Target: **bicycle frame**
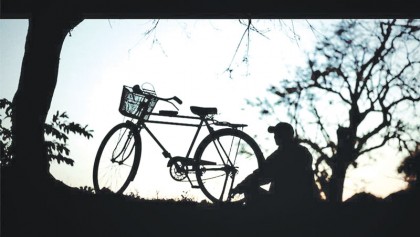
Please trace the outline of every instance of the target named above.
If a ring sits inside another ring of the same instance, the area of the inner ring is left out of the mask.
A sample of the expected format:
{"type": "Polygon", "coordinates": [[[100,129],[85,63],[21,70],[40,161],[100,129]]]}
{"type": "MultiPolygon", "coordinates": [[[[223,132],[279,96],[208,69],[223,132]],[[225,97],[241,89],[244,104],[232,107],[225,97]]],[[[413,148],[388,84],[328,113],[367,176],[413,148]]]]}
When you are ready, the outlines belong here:
{"type": "Polygon", "coordinates": [[[207,119],[198,117],[191,116],[175,115],[177,116],[164,115],[157,113],[151,113],[152,116],[171,117],[189,119],[196,120],[200,120],[200,124],[182,123],[175,122],[159,121],[153,120],[141,121],[139,120],[137,124],[140,128],[144,128],[153,139],[159,146],[163,151],[163,154],[165,158],[173,158],[170,154],[155,136],[152,132],[146,125],[146,123],[163,124],[169,125],[186,126],[193,127],[197,127],[197,129],[190,146],[187,153],[185,157],[188,158],[190,154],[195,143],[199,133],[204,122],[210,133],[214,130],[213,129],[209,124],[207,119]]]}
{"type": "Polygon", "coordinates": [[[243,131],[245,124],[236,124],[218,121],[214,117],[217,112],[217,108],[210,108],[194,106],[190,107],[192,115],[178,115],[178,107],[173,103],[183,104],[179,97],[163,98],[157,97],[154,90],[139,89],[137,85],[131,88],[124,86],[119,109],[120,113],[130,119],[113,127],[106,135],[102,141],[96,154],[93,172],[93,181],[96,193],[103,189],[122,194],[131,181],[135,178],[141,158],[141,129],[145,130],[160,148],[164,157],[168,159],[167,165],[171,177],[177,181],[189,182],[192,188],[200,188],[207,197],[214,202],[223,202],[232,200],[230,195],[235,181],[239,182],[262,164],[264,157],[255,140],[243,131]],[[184,156],[172,156],[162,143],[152,131],[153,126],[149,127],[148,123],[197,128],[193,134],[187,134],[193,138],[184,156]],[[176,110],[163,110],[153,113],[154,107],[159,100],[172,104],[176,110]],[[209,133],[202,134],[202,127],[206,127],[209,133]],[[243,172],[239,173],[239,167],[244,167],[243,172]],[[197,179],[192,179],[192,174],[197,179]],[[201,140],[202,135],[206,136],[201,140]]]}
{"type": "MultiPolygon", "coordinates": [[[[202,127],[205,126],[211,135],[215,131],[212,125],[219,126],[226,126],[235,129],[240,128],[247,126],[243,124],[232,124],[224,122],[218,122],[209,117],[191,116],[180,115],[159,113],[150,113],[150,116],[166,117],[186,119],[195,120],[199,120],[199,123],[188,123],[164,121],[138,119],[136,125],[139,129],[139,133],[143,127],[150,136],[162,150],[162,153],[165,158],[169,158],[168,166],[170,166],[172,161],[176,158],[194,159],[189,157],[195,144],[202,127]],[[160,124],[180,126],[196,127],[197,129],[192,140],[185,157],[181,157],[177,156],[173,157],[159,140],[148,127],[145,123],[160,124]],[[213,121],[213,124],[209,123],[213,121]]],[[[193,188],[199,188],[199,186],[193,185],[192,181],[189,176],[187,171],[186,177],[193,188]]],[[[231,163],[230,159],[228,163],[231,163]]]]}

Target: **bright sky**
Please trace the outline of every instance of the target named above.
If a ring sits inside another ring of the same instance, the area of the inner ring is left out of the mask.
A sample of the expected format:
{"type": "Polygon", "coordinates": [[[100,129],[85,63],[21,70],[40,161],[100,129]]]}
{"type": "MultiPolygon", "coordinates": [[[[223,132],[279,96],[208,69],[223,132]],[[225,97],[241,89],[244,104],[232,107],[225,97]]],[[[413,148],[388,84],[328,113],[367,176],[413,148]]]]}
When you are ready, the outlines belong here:
{"type": "MultiPolygon", "coordinates": [[[[71,37],[67,37],[62,48],[58,80],[51,106],[49,120],[57,110],[66,111],[71,120],[85,125],[94,130],[94,138],[89,140],[78,136],[71,136],[69,146],[71,151],[70,156],[76,161],[74,166],[52,164],[51,172],[57,178],[71,186],[92,186],[92,169],[96,152],[102,139],[111,128],[123,120],[123,116],[117,111],[123,85],[133,85],[148,82],[153,84],[158,95],[162,97],[178,96],[184,103],[180,107],[180,114],[191,115],[188,107],[192,105],[217,107],[219,112],[217,119],[249,124],[245,131],[256,138],[266,157],[275,149],[274,141],[267,136],[266,127],[277,122],[275,118],[260,118],[257,110],[246,105],[245,99],[267,96],[267,88],[293,73],[294,68],[305,63],[305,51],[312,48],[317,38],[305,20],[261,21],[256,23],[260,30],[272,29],[265,34],[269,39],[252,32],[248,66],[241,62],[245,52],[245,44],[240,48],[232,65],[233,71],[232,78],[224,71],[229,66],[245,27],[235,20],[161,20],[155,32],[144,38],[144,33],[153,26],[152,20],[85,20],[71,32],[71,37]],[[293,39],[292,28],[299,36],[299,41],[293,39]]],[[[192,189],[188,183],[178,183],[170,178],[165,159],[157,145],[152,142],[146,133],[142,133],[143,151],[139,170],[135,180],[128,189],[146,198],[179,198],[183,194],[201,201],[204,197],[199,189],[192,189]]],[[[348,198],[355,192],[366,191],[382,197],[406,187],[404,181],[396,172],[396,168],[402,159],[394,153],[384,149],[377,155],[382,157],[375,162],[365,157],[359,158],[361,165],[357,170],[349,169],[345,185],[344,198],[348,198]]],[[[24,49],[25,39],[28,25],[27,20],[2,20],[0,26],[0,97],[11,100],[17,88],[24,49]]],[[[184,155],[193,136],[193,130],[172,130],[166,127],[150,126],[173,155],[184,155]],[[166,134],[174,134],[181,132],[186,137],[174,137],[166,134]]],[[[318,20],[309,22],[316,28],[332,21],[318,20]]],[[[278,119],[288,121],[285,114],[278,114],[278,119]]],[[[170,108],[158,103],[156,110],[170,108]]]]}

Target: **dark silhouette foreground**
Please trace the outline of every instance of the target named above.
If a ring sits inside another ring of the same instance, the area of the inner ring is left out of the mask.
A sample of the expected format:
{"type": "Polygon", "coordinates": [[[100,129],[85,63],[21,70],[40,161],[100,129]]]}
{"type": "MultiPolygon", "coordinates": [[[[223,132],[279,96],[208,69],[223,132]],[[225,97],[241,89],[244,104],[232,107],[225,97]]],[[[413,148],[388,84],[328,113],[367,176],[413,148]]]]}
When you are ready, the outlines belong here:
{"type": "MultiPolygon", "coordinates": [[[[42,236],[169,236],[248,236],[252,235],[261,236],[403,236],[413,231],[416,227],[417,219],[420,209],[418,203],[420,195],[416,194],[407,195],[401,198],[394,197],[393,200],[363,203],[359,202],[336,204],[319,203],[313,206],[304,208],[281,206],[267,206],[263,205],[251,207],[237,206],[222,206],[184,201],[180,202],[160,200],[149,201],[136,199],[131,197],[106,194],[97,195],[82,190],[59,186],[49,192],[49,196],[45,200],[47,204],[41,213],[32,214],[20,209],[23,205],[8,202],[8,206],[2,205],[2,221],[1,236],[33,236],[27,226],[21,225],[22,221],[29,216],[35,217],[31,221],[39,227],[42,236]]],[[[19,198],[19,202],[25,200],[30,204],[32,193],[27,193],[24,198],[19,198]]],[[[7,187],[2,187],[2,191],[9,191],[7,187]]]]}

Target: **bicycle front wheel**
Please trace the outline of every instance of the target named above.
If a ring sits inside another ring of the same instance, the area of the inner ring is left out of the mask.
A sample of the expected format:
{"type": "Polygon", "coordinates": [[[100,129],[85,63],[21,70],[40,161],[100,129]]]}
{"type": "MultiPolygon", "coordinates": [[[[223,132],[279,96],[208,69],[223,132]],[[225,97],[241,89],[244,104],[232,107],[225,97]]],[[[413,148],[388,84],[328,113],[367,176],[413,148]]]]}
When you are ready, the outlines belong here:
{"type": "Polygon", "coordinates": [[[242,181],[255,170],[259,168],[264,159],[262,152],[254,139],[242,131],[228,128],[219,130],[207,136],[199,145],[194,158],[196,162],[195,169],[197,181],[204,194],[214,203],[223,202],[240,202],[244,200],[244,195],[236,195],[232,200],[230,196],[231,191],[236,185],[242,181]]]}
{"type": "Polygon", "coordinates": [[[139,165],[141,149],[141,143],[140,136],[136,128],[133,124],[125,123],[121,123],[110,130],[101,143],[96,156],[93,171],[93,181],[95,192],[97,193],[110,191],[118,194],[122,194],[129,184],[134,178],[139,165]]]}

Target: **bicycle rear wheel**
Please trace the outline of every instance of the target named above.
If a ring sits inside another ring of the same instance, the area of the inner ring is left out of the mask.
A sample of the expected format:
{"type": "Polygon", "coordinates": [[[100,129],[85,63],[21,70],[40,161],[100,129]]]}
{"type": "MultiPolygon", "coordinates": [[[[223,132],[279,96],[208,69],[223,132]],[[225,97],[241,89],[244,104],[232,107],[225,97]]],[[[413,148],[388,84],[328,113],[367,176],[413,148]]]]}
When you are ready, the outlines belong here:
{"type": "Polygon", "coordinates": [[[264,159],[262,152],[256,142],[248,135],[242,131],[228,128],[219,130],[207,136],[199,145],[194,158],[196,162],[195,169],[197,181],[204,194],[214,203],[223,202],[243,202],[244,195],[237,195],[231,200],[230,193],[233,188],[255,170],[259,168],[264,159]]]}
{"type": "Polygon", "coordinates": [[[96,193],[110,191],[121,195],[135,176],[139,165],[141,150],[141,142],[139,133],[134,125],[127,123],[121,123],[110,130],[101,143],[96,156],[93,171],[93,179],[94,189],[96,193]]]}

